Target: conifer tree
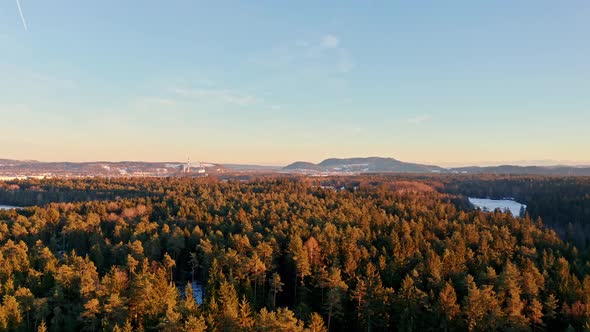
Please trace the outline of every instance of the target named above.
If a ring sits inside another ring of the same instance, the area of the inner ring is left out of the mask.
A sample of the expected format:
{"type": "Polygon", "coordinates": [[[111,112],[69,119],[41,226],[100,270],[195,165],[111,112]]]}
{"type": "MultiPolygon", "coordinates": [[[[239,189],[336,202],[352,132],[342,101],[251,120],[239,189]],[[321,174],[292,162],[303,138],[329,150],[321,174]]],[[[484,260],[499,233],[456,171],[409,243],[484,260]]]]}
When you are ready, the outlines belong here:
{"type": "Polygon", "coordinates": [[[316,313],[312,313],[308,327],[305,332],[328,332],[328,330],[324,324],[324,321],[320,315],[316,313]]]}

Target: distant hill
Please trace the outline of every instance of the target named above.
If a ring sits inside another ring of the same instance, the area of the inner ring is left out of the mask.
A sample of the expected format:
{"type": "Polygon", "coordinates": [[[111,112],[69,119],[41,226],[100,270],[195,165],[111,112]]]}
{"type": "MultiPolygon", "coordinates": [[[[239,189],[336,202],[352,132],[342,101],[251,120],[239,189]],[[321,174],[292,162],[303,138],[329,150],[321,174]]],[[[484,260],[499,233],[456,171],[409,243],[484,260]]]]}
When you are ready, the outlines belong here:
{"type": "Polygon", "coordinates": [[[310,171],[333,172],[358,172],[362,173],[371,172],[389,172],[412,173],[421,173],[446,172],[447,170],[441,167],[437,166],[403,162],[392,158],[372,157],[366,158],[349,158],[345,159],[333,158],[327,159],[317,164],[306,162],[296,162],[283,168],[286,171],[310,171]]]}
{"type": "Polygon", "coordinates": [[[210,163],[192,164],[189,173],[184,172],[185,163],[173,162],[154,162],[132,161],[110,162],[99,161],[93,162],[48,162],[32,161],[28,160],[24,161],[4,159],[0,159],[0,178],[23,177],[41,177],[46,176],[50,177],[54,176],[63,177],[98,176],[118,177],[119,176],[173,176],[177,175],[188,176],[203,174],[208,174],[223,173],[225,169],[222,165],[210,163]]]}
{"type": "Polygon", "coordinates": [[[283,170],[314,170],[319,171],[323,170],[322,166],[317,165],[310,162],[308,162],[298,161],[284,167],[283,170]]]}
{"type": "Polygon", "coordinates": [[[519,174],[542,175],[580,176],[590,176],[590,167],[566,166],[525,166],[503,165],[498,166],[493,166],[481,167],[475,166],[451,168],[448,170],[455,173],[460,173],[479,174],[483,173],[492,174],[519,174]]]}
{"type": "Polygon", "coordinates": [[[542,175],[581,176],[590,176],[590,167],[570,166],[517,166],[511,165],[489,166],[484,167],[474,166],[449,168],[445,168],[438,166],[405,162],[393,158],[373,157],[366,158],[348,158],[344,159],[336,158],[330,158],[323,161],[318,164],[300,161],[290,164],[282,169],[286,172],[296,172],[309,173],[318,172],[341,173],[384,173],[388,172],[405,173],[439,173],[462,174],[519,174],[542,175]]]}
{"type": "MultiPolygon", "coordinates": [[[[197,176],[204,174],[215,174],[229,172],[265,172],[306,173],[333,173],[337,174],[364,173],[437,173],[460,174],[498,174],[578,176],[590,176],[590,167],[584,166],[568,166],[564,165],[550,166],[519,166],[511,165],[489,166],[473,166],[444,168],[440,166],[406,162],[391,158],[375,157],[365,158],[329,158],[317,164],[303,161],[299,161],[283,167],[275,166],[205,163],[201,165],[197,163],[191,165],[191,174],[197,176]]],[[[20,160],[0,159],[0,179],[52,176],[78,177],[85,176],[169,176],[188,175],[182,171],[186,163],[180,162],[151,162],[135,161],[105,162],[101,161],[91,162],[46,162],[31,160],[20,160]]]]}
{"type": "Polygon", "coordinates": [[[223,164],[222,166],[227,169],[229,170],[242,171],[277,171],[281,169],[283,167],[279,166],[258,165],[244,164],[223,164]]]}

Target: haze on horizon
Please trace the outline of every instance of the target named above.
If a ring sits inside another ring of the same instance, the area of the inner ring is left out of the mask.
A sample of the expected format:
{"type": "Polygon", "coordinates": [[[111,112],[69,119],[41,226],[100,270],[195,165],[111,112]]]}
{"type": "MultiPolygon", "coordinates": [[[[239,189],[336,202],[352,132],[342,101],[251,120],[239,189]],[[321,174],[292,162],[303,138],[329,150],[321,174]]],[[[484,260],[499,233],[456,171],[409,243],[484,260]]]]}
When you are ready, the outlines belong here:
{"type": "Polygon", "coordinates": [[[590,164],[590,62],[590,43],[590,3],[580,0],[563,3],[541,0],[479,2],[465,1],[406,3],[378,1],[360,6],[356,1],[297,2],[290,3],[231,1],[106,1],[87,3],[59,0],[49,2],[21,0],[23,18],[13,0],[0,3],[0,120],[0,158],[52,161],[89,161],[106,160],[183,161],[189,154],[192,159],[226,163],[284,165],[299,160],[317,162],[330,157],[384,156],[406,161],[444,165],[499,164],[515,161],[567,161],[572,164],[590,164]]]}

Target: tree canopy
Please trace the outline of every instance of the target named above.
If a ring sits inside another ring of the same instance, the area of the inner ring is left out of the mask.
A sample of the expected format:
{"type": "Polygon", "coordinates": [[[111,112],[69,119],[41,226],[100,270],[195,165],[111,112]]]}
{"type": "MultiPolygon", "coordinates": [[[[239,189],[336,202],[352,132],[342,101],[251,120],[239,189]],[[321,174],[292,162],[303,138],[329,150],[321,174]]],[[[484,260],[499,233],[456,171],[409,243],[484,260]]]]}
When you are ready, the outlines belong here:
{"type": "MultiPolygon", "coordinates": [[[[59,179],[0,182],[0,203],[30,207],[0,211],[0,330],[99,331],[163,330],[168,331],[336,331],[539,330],[590,329],[590,266],[585,256],[539,219],[544,212],[539,208],[519,219],[498,211],[487,213],[469,208],[463,195],[486,190],[491,179],[429,176],[386,176],[370,175],[359,177],[312,178],[289,176],[254,177],[249,179],[59,179]],[[195,303],[191,281],[204,286],[204,303],[195,303]]],[[[516,183],[533,181],[532,188],[555,188],[561,179],[539,177],[511,179],[516,183]]],[[[574,190],[564,197],[587,197],[574,190]]],[[[590,181],[580,177],[581,187],[590,181]]]]}

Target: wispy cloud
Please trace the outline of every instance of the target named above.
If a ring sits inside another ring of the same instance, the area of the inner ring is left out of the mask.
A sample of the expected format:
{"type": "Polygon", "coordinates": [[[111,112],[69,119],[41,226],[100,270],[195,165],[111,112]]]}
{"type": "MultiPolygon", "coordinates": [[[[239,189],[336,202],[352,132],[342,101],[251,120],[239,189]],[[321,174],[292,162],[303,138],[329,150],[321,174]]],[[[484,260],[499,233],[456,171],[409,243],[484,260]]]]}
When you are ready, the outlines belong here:
{"type": "Polygon", "coordinates": [[[421,114],[423,115],[418,115],[414,117],[409,118],[406,120],[408,123],[415,124],[420,124],[428,121],[431,120],[432,117],[428,114],[421,114]]]}
{"type": "Polygon", "coordinates": [[[137,104],[145,106],[147,105],[156,106],[174,106],[180,104],[179,100],[170,98],[166,98],[153,96],[142,96],[138,98],[137,99],[137,104]]]}
{"type": "Polygon", "coordinates": [[[343,45],[342,39],[338,36],[332,33],[328,33],[311,38],[284,42],[269,49],[260,52],[249,57],[249,62],[260,65],[272,68],[274,70],[284,70],[300,72],[305,71],[313,72],[318,74],[345,73],[351,71],[354,66],[353,60],[351,54],[343,45]]]}
{"type": "Polygon", "coordinates": [[[253,105],[260,102],[261,100],[254,96],[246,94],[241,94],[233,91],[221,89],[192,89],[176,88],[171,91],[178,96],[189,98],[194,100],[203,101],[221,102],[222,103],[243,106],[253,105]]]}
{"type": "Polygon", "coordinates": [[[251,110],[255,110],[261,112],[271,112],[286,111],[285,106],[253,94],[231,89],[217,88],[205,88],[176,87],[166,89],[162,94],[151,96],[142,96],[136,99],[138,104],[157,108],[164,107],[180,107],[181,109],[185,106],[190,105],[195,106],[200,104],[209,107],[224,106],[236,108],[248,107],[251,110]]]}
{"type": "Polygon", "coordinates": [[[45,84],[53,86],[71,87],[76,85],[74,81],[72,80],[58,77],[39,72],[30,72],[29,75],[30,80],[33,80],[45,84]]]}
{"type": "Polygon", "coordinates": [[[328,49],[334,49],[339,47],[340,42],[339,38],[331,34],[327,34],[322,37],[321,44],[322,47],[328,49]]]}
{"type": "Polygon", "coordinates": [[[21,84],[31,87],[35,86],[57,88],[69,88],[77,86],[79,83],[72,79],[65,78],[59,73],[50,73],[42,71],[38,71],[35,69],[16,65],[6,64],[0,64],[0,70],[4,75],[0,76],[0,83],[4,83],[12,85],[21,84]]]}

